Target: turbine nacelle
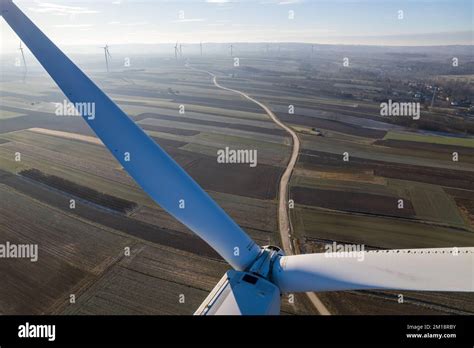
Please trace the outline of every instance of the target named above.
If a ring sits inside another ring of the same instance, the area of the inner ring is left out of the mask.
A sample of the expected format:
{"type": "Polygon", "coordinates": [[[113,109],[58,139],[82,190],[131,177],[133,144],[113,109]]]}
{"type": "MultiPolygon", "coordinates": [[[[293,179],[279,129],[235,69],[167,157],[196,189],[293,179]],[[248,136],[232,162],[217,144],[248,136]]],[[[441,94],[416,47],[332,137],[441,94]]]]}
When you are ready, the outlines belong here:
{"type": "Polygon", "coordinates": [[[284,255],[283,251],[278,247],[274,246],[264,246],[255,260],[246,271],[237,271],[231,270],[225,273],[222,278],[197,310],[194,315],[226,315],[233,314],[260,315],[264,314],[269,315],[278,315],[280,312],[280,290],[278,286],[273,283],[273,271],[274,265],[279,264],[278,259],[284,255]]]}
{"type": "Polygon", "coordinates": [[[280,291],[278,287],[266,279],[247,272],[228,270],[194,314],[197,315],[263,315],[278,315],[280,312],[280,291]]]}

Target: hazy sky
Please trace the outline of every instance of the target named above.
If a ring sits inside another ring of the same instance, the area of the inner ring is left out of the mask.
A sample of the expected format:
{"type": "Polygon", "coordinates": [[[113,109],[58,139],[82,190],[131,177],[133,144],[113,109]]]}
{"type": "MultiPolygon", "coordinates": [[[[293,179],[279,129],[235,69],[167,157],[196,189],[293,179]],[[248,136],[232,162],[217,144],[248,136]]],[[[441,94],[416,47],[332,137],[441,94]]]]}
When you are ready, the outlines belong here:
{"type": "MultiPolygon", "coordinates": [[[[90,45],[144,43],[201,42],[308,42],[321,43],[406,45],[473,44],[473,0],[404,0],[400,1],[382,0],[237,0],[184,0],[180,1],[148,0],[102,0],[68,1],[16,0],[16,4],[54,41],[61,45],[90,45]]],[[[17,50],[19,40],[1,18],[0,25],[3,52],[17,50]]]]}

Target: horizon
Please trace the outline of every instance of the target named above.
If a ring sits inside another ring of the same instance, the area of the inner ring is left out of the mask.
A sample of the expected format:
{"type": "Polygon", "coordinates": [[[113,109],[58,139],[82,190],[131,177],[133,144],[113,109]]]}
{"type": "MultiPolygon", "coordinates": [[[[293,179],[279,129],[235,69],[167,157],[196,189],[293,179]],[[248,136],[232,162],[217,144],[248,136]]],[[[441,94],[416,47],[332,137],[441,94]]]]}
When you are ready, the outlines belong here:
{"type": "MultiPolygon", "coordinates": [[[[224,0],[188,0],[175,2],[142,0],[60,1],[19,0],[14,2],[55,42],[62,47],[82,47],[102,45],[153,45],[181,43],[186,44],[212,43],[217,44],[233,43],[294,44],[407,47],[458,46],[470,46],[474,44],[472,26],[472,3],[468,0],[449,1],[445,0],[380,1],[370,0],[322,0],[316,1],[294,0],[283,1],[273,0],[248,1],[224,0]]],[[[18,52],[18,39],[5,22],[1,20],[0,29],[2,35],[1,54],[18,52]]]]}

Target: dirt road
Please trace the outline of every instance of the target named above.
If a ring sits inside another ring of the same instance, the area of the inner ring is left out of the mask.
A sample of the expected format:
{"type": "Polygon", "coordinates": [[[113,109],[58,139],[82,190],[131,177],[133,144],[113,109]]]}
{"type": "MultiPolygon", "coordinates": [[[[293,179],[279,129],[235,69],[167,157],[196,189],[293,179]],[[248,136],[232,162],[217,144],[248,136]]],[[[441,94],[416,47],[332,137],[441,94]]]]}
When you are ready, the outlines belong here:
{"type": "MultiPolygon", "coordinates": [[[[188,65],[189,68],[209,74],[213,78],[213,82],[216,87],[228,91],[238,94],[256,104],[260,106],[276,124],[282,128],[291,135],[293,143],[292,153],[287,166],[281,178],[279,188],[279,227],[282,243],[282,247],[286,255],[293,255],[295,252],[291,239],[291,234],[290,221],[288,209],[288,198],[289,182],[298,157],[300,147],[300,143],[299,139],[294,131],[279,120],[278,118],[267,106],[243,92],[238,90],[225,87],[218,83],[216,75],[208,71],[194,68],[188,65]]],[[[308,292],[307,295],[311,302],[321,315],[330,315],[330,313],[323,303],[320,300],[315,293],[308,292]]]]}

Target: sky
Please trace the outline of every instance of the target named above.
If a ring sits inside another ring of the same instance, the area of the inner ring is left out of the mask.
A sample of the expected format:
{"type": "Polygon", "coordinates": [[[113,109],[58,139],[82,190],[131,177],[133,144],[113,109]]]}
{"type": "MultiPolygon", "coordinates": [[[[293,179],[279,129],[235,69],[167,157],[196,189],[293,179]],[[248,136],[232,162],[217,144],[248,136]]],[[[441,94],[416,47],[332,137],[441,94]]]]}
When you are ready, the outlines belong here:
{"type": "MultiPolygon", "coordinates": [[[[187,43],[210,42],[298,42],[330,44],[417,45],[473,44],[473,0],[467,0],[247,0],[89,0],[57,1],[53,0],[15,0],[16,4],[58,45],[92,46],[126,44],[149,44],[182,42],[187,43]]],[[[19,40],[4,21],[0,19],[1,41],[2,54],[18,50],[19,40]]]]}

